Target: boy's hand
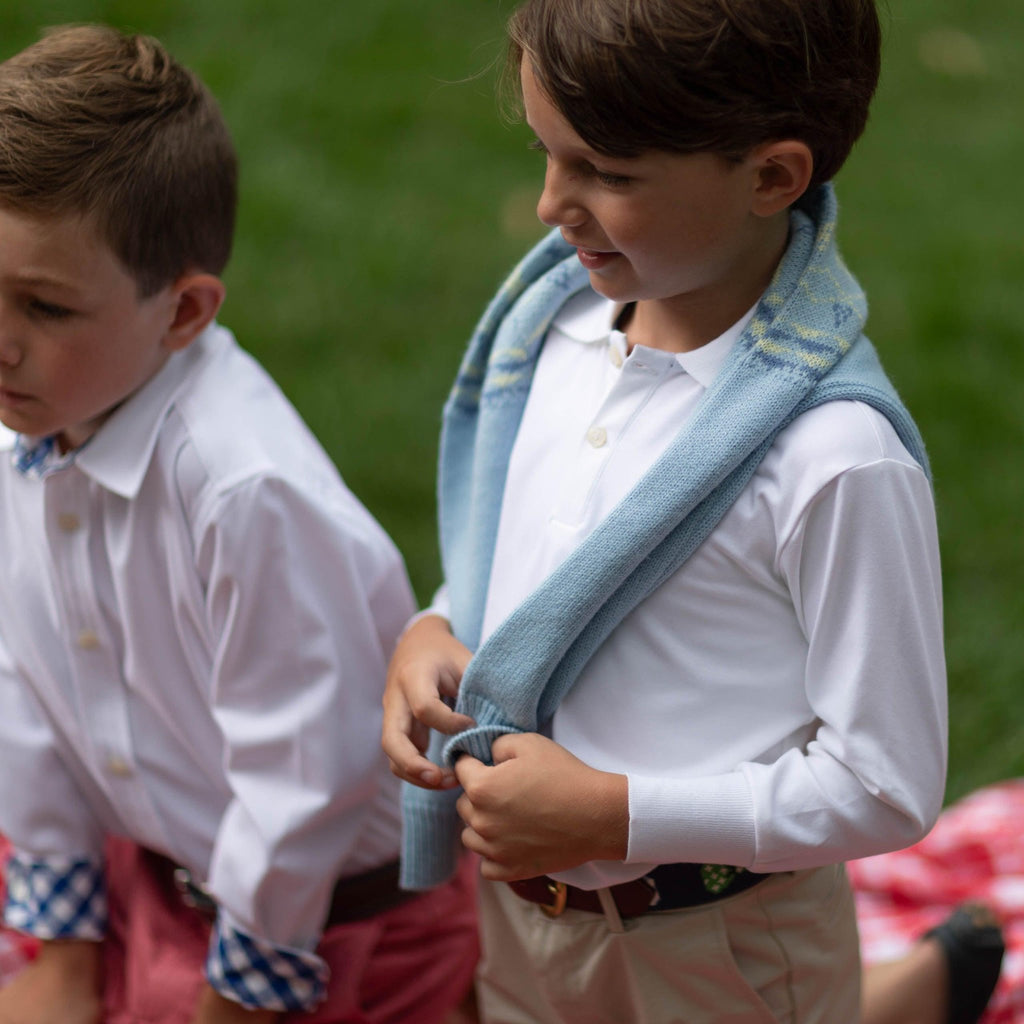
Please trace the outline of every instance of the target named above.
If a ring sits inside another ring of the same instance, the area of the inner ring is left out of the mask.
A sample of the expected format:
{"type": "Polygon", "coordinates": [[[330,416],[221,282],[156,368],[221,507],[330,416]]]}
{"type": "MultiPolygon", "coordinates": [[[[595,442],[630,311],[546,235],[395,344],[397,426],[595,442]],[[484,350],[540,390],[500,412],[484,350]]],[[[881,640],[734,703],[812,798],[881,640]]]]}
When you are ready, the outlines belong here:
{"type": "Polygon", "coordinates": [[[594,770],[548,738],[533,733],[504,735],[493,744],[494,767],[488,767],[477,759],[463,755],[456,764],[456,774],[465,791],[456,807],[466,826],[462,834],[463,845],[482,856],[482,877],[496,881],[513,881],[568,869],[594,859],[622,860],[626,856],[628,841],[628,786],[626,776],[594,770]]]}
{"type": "Polygon", "coordinates": [[[101,948],[98,942],[68,940],[44,942],[35,960],[0,991],[0,1024],[99,1024],[101,1017],[100,975],[101,963],[101,948]]]}
{"type": "Polygon", "coordinates": [[[389,666],[383,704],[382,746],[389,759],[393,773],[404,780],[425,788],[444,789],[458,785],[454,773],[440,768],[422,755],[428,746],[430,728],[451,736],[475,724],[468,716],[455,713],[441,698],[455,698],[466,666],[471,658],[470,651],[452,635],[446,620],[437,615],[426,615],[410,627],[400,640],[389,666]]]}
{"type": "Polygon", "coordinates": [[[252,1010],[225,998],[215,991],[209,984],[205,983],[202,989],[192,1024],[274,1024],[281,1019],[281,1015],[275,1011],[265,1010],[252,1010]]]}

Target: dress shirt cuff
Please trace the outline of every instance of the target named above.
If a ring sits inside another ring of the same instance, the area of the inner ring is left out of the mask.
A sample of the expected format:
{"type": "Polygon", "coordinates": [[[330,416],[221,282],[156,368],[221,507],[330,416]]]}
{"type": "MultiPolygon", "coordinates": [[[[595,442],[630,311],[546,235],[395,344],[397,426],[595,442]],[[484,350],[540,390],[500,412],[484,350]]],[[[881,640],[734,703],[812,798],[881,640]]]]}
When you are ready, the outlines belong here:
{"type": "Polygon", "coordinates": [[[221,995],[250,1009],[264,1009],[282,1012],[312,1010],[324,999],[329,974],[327,964],[315,953],[275,945],[251,935],[236,925],[228,913],[221,908],[211,935],[206,964],[206,975],[211,986],[221,995]]]}
{"type": "Polygon", "coordinates": [[[105,936],[108,912],[106,887],[102,860],[98,858],[78,858],[60,855],[38,856],[15,850],[6,864],[6,898],[4,908],[4,921],[7,926],[45,941],[67,939],[99,941],[105,936]]]}
{"type": "Polygon", "coordinates": [[[429,606],[419,611],[408,620],[403,628],[402,636],[421,620],[428,616],[438,616],[450,622],[451,614],[451,605],[448,593],[447,584],[442,584],[435,593],[429,606]]]}
{"type": "Polygon", "coordinates": [[[627,862],[671,863],[680,862],[706,863],[751,867],[756,857],[756,830],[753,801],[749,787],[741,773],[737,772],[703,778],[669,779],[629,776],[629,836],[627,862]]]}
{"type": "Polygon", "coordinates": [[[450,621],[451,617],[451,603],[449,591],[447,583],[442,583],[435,592],[428,607],[420,615],[431,614],[437,615],[450,621]]]}

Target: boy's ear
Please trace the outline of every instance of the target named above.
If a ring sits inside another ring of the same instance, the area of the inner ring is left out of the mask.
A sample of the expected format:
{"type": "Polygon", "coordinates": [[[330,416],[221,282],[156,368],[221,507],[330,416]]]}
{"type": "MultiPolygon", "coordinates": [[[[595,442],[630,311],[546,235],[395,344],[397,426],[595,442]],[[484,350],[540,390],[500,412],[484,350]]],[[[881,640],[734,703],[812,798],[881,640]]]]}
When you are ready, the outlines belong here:
{"type": "Polygon", "coordinates": [[[174,351],[186,348],[213,319],[221,306],[225,295],[225,287],[222,281],[214,275],[206,273],[188,273],[179,278],[171,287],[171,298],[173,305],[173,318],[164,337],[164,346],[174,351]]]}
{"type": "Polygon", "coordinates": [[[787,208],[797,201],[807,189],[813,173],[814,161],[812,152],[806,143],[794,138],[766,143],[756,148],[752,154],[756,175],[752,209],[756,215],[764,217],[771,216],[787,208]]]}

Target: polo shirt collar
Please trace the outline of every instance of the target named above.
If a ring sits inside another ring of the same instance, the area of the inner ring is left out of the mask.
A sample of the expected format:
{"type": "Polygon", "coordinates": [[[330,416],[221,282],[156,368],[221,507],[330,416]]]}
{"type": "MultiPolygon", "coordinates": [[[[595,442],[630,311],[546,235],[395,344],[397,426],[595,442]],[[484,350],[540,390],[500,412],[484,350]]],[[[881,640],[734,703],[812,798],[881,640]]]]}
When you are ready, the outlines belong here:
{"type": "MultiPolygon", "coordinates": [[[[624,306],[598,294],[587,287],[566,302],[552,321],[552,326],[569,339],[587,345],[610,342],[617,333],[615,324],[624,306]]],[[[683,370],[705,388],[711,385],[736,342],[751,319],[756,308],[756,302],[742,318],[716,338],[696,350],[673,354],[683,370]]]]}

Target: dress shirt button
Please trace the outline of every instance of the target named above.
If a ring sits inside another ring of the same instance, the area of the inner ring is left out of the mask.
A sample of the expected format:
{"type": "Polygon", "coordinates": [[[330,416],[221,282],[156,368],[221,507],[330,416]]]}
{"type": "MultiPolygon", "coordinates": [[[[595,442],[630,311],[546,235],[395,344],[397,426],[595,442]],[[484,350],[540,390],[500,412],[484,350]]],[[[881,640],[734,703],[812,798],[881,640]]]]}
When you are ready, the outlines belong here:
{"type": "Polygon", "coordinates": [[[90,629],[81,629],[77,636],[77,642],[79,647],[84,650],[96,650],[100,645],[100,641],[96,632],[90,629]]]}
{"type": "Polygon", "coordinates": [[[624,362],[622,354],[618,348],[613,345],[610,345],[608,350],[610,362],[617,368],[621,368],[624,362]]]}
{"type": "Polygon", "coordinates": [[[607,442],[607,432],[603,427],[597,426],[592,426],[587,432],[587,439],[590,445],[595,448],[602,448],[607,442]]]}
{"type": "Polygon", "coordinates": [[[106,765],[107,771],[112,775],[119,778],[126,778],[133,775],[133,769],[129,762],[117,755],[112,755],[107,758],[106,765]]]}
{"type": "Polygon", "coordinates": [[[57,522],[60,529],[68,534],[77,531],[81,525],[81,521],[77,515],[70,513],[63,513],[57,516],[57,522]]]}

